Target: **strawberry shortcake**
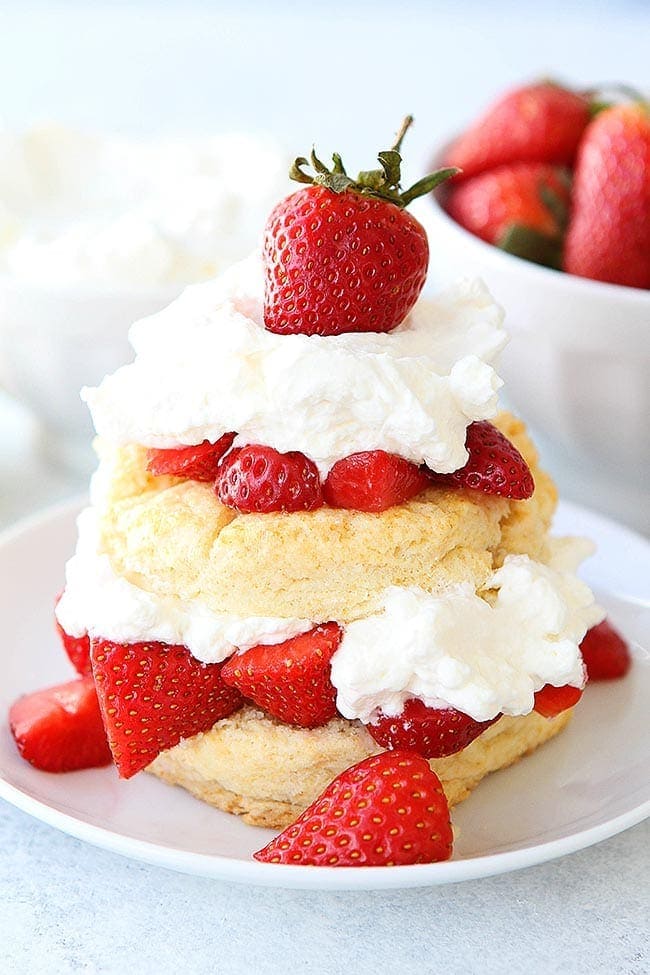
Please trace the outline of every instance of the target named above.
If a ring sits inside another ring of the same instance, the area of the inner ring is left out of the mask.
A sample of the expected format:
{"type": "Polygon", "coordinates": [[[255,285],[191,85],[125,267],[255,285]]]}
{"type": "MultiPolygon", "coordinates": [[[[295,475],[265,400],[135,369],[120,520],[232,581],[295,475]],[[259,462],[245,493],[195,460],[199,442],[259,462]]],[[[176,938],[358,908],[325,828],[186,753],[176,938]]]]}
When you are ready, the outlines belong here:
{"type": "MultiPolygon", "coordinates": [[[[213,281],[190,288],[167,309],[131,328],[135,360],[84,394],[96,423],[99,464],[56,612],[62,639],[84,682],[92,681],[112,758],[123,779],[144,769],[255,825],[281,828],[301,818],[258,857],[279,862],[376,863],[417,862],[449,856],[447,806],[463,800],[486,774],[511,763],[563,730],[587,679],[581,645],[588,631],[597,645],[603,614],[574,572],[590,546],[581,540],[548,535],[557,496],[519,419],[498,410],[497,358],[506,340],[501,312],[480,282],[462,281],[430,301],[421,297],[429,256],[426,233],[404,207],[451,173],[437,173],[403,192],[400,187],[401,131],[393,148],[379,155],[380,168],[350,179],[336,154],[330,170],[316,157],[297,160],[291,175],[305,186],[277,205],[266,226],[264,249],[213,281]],[[394,806],[400,825],[382,815],[408,788],[412,803],[394,806]],[[362,834],[366,806],[378,824],[362,834]],[[413,839],[420,827],[430,845],[413,839]]],[[[25,753],[31,741],[28,720],[14,734],[25,753]]]]}

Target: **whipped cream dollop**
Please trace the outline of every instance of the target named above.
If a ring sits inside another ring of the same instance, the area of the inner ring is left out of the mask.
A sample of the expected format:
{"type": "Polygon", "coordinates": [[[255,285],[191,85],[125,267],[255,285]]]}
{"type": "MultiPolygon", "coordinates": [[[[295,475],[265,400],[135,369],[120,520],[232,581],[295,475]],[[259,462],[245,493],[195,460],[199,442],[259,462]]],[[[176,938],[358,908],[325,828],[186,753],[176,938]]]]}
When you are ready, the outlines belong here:
{"type": "Polygon", "coordinates": [[[275,335],[263,327],[263,271],[260,256],[256,253],[211,282],[191,287],[162,312],[134,324],[129,336],[136,353],[135,361],[105,379],[98,388],[84,390],[99,435],[117,443],[136,442],[161,448],[216,440],[226,432],[237,432],[236,446],[260,442],[281,451],[302,450],[325,474],[338,459],[362,450],[383,449],[440,472],[452,472],[466,463],[466,428],[471,422],[495,416],[500,380],[493,365],[506,340],[502,313],[480,281],[462,281],[432,301],[421,297],[403,323],[390,333],[347,333],[335,336],[275,335]]]}
{"type": "Polygon", "coordinates": [[[277,200],[293,190],[288,177],[288,157],[271,138],[240,133],[201,137],[138,139],[94,135],[57,126],[45,126],[19,134],[0,129],[0,268],[22,282],[43,284],[146,285],[183,284],[212,277],[229,264],[244,257],[257,243],[266,217],[277,200]]]}
{"type": "MultiPolygon", "coordinates": [[[[546,684],[583,686],[585,677],[579,645],[587,630],[604,617],[589,588],[565,567],[572,560],[567,554],[572,545],[567,539],[561,547],[563,563],[557,568],[536,562],[523,555],[509,555],[487,583],[493,594],[491,602],[483,598],[468,584],[458,584],[434,595],[416,587],[386,589],[383,612],[346,625],[341,645],[332,659],[332,681],[337,690],[337,708],[345,717],[369,723],[380,714],[399,715],[406,700],[415,696],[431,707],[451,706],[482,722],[500,714],[521,715],[532,711],[535,692],[546,684]]],[[[578,541],[576,551],[578,559],[584,553],[584,544],[578,541]]]]}
{"type": "Polygon", "coordinates": [[[138,587],[116,574],[107,555],[100,552],[95,508],[87,508],[78,517],[78,540],[75,554],[66,564],[66,587],[56,609],[56,617],[66,633],[78,637],[88,634],[122,643],[153,641],[186,646],[196,658],[206,663],[221,662],[238,650],[245,650],[257,645],[279,643],[312,628],[313,624],[310,620],[256,617],[242,617],[214,613],[198,600],[184,601],[178,598],[157,596],[138,587]]]}

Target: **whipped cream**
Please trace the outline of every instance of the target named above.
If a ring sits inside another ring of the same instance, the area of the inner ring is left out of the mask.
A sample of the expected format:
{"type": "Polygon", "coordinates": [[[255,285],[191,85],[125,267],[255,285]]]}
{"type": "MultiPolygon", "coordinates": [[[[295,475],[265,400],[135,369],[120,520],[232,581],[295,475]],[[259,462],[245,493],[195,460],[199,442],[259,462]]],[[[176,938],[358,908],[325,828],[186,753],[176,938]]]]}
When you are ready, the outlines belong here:
{"type": "MultiPolygon", "coordinates": [[[[590,549],[583,539],[559,539],[553,547],[559,554],[559,564],[546,565],[522,556],[509,556],[490,580],[489,602],[467,584],[453,585],[433,595],[417,587],[386,589],[383,612],[343,625],[344,637],[332,660],[331,678],[337,690],[337,708],[346,717],[368,723],[379,714],[399,715],[407,698],[418,697],[431,707],[452,706],[483,722],[499,714],[527,714],[533,707],[533,694],[545,684],[583,686],[584,676],[579,645],[586,631],[604,617],[587,586],[573,575],[573,569],[590,549]]],[[[153,641],[186,646],[197,659],[213,664],[259,644],[275,645],[312,628],[318,620],[237,616],[213,613],[201,601],[155,596],[114,573],[108,556],[99,551],[96,509],[88,508],[79,516],[77,551],[66,567],[66,588],[55,612],[61,625],[72,637],[88,634],[122,643],[153,641]]]]}
{"type": "MultiPolygon", "coordinates": [[[[406,700],[415,696],[431,707],[451,706],[482,722],[499,714],[522,715],[532,711],[535,692],[546,684],[583,686],[585,677],[579,645],[587,630],[605,616],[587,586],[570,572],[533,561],[525,555],[510,556],[490,579],[491,601],[481,598],[469,584],[458,584],[434,595],[419,588],[390,588],[385,591],[383,612],[347,625],[339,648],[332,659],[331,679],[337,690],[337,708],[345,717],[370,723],[380,711],[392,717],[400,713],[406,700]]],[[[571,544],[567,542],[561,547],[565,563],[571,544]]]]}
{"type": "Polygon", "coordinates": [[[283,452],[298,449],[314,460],[324,475],[338,459],[360,450],[383,449],[440,472],[452,472],[466,463],[465,434],[469,423],[496,415],[498,390],[502,384],[492,365],[506,342],[502,313],[480,281],[463,281],[431,301],[421,298],[402,324],[390,333],[348,333],[336,336],[275,335],[263,328],[263,270],[257,254],[233,267],[215,281],[191,287],[166,309],[133,325],[129,336],[136,353],[135,361],[105,379],[98,388],[84,390],[99,435],[119,443],[134,441],[150,446],[167,447],[216,440],[226,432],[237,431],[236,445],[261,442],[283,452]]]}
{"type": "Polygon", "coordinates": [[[153,641],[186,646],[196,658],[206,663],[221,662],[238,650],[245,650],[257,645],[280,643],[313,627],[310,620],[255,617],[246,618],[214,613],[198,600],[185,601],[172,597],[161,598],[134,585],[114,572],[108,556],[99,552],[96,510],[88,507],[78,517],[78,540],[76,552],[66,565],[66,587],[56,609],[57,619],[65,631],[72,636],[79,637],[88,634],[122,643],[153,641]]]}
{"type": "Polygon", "coordinates": [[[268,138],[237,134],[200,138],[136,140],[117,137],[102,137],[50,125],[21,134],[0,130],[0,267],[22,282],[46,284],[107,284],[140,285],[183,284],[212,277],[229,264],[244,257],[258,241],[261,227],[275,202],[293,189],[288,178],[288,157],[268,138]]]}

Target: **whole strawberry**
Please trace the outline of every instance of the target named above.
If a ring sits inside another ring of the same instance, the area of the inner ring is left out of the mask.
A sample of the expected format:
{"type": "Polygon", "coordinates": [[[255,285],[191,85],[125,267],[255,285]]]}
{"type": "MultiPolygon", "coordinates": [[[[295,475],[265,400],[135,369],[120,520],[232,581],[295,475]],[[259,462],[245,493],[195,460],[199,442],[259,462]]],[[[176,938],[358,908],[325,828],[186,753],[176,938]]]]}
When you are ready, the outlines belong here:
{"type": "Polygon", "coordinates": [[[636,102],[617,105],[600,112],[587,128],[579,151],[574,175],[573,206],[564,252],[564,271],[596,280],[646,289],[650,288],[650,104],[636,102]]]}
{"type": "Polygon", "coordinates": [[[453,143],[446,155],[445,164],[461,168],[462,174],[456,179],[464,180],[498,166],[519,162],[537,162],[570,166],[576,154],[581,137],[590,120],[590,108],[588,98],[551,82],[542,82],[520,87],[508,92],[499,99],[453,143]]]}
{"type": "Polygon", "coordinates": [[[264,320],[267,330],[281,334],[334,335],[346,332],[388,332],[402,322],[417,300],[425,280],[429,254],[426,230],[404,208],[415,198],[430,191],[455,171],[446,169],[423,179],[404,192],[400,192],[402,139],[412,119],[406,119],[392,149],[378,154],[381,169],[360,173],[356,180],[347,176],[339,155],[335,153],[331,171],[312,152],[311,162],[316,175],[310,176],[302,170],[309,162],[302,157],[296,160],[290,174],[293,179],[310,185],[280,202],[270,214],[265,230],[263,255],[265,274],[264,320]]]}
{"type": "Polygon", "coordinates": [[[567,169],[542,163],[524,163],[503,165],[469,179],[450,189],[445,202],[445,207],[452,218],[467,230],[486,241],[520,257],[553,267],[560,268],[563,236],[566,227],[570,198],[570,177],[567,169]]]}
{"type": "Polygon", "coordinates": [[[269,863],[323,866],[382,866],[427,863],[446,860],[451,856],[453,838],[448,806],[440,781],[424,758],[412,752],[396,750],[370,757],[343,772],[329,784],[321,795],[301,816],[254,856],[258,860],[269,863]]]}

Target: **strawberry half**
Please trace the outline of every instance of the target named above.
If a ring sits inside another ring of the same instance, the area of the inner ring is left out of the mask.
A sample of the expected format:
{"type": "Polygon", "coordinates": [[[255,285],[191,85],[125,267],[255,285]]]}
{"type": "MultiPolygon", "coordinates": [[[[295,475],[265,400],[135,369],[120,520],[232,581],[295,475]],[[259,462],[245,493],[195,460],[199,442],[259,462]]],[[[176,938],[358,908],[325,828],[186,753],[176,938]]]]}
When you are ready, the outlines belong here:
{"type": "Polygon", "coordinates": [[[107,765],[111,763],[111,753],[106,737],[92,677],[84,677],[23,696],[12,705],[9,712],[10,729],[22,757],[38,769],[50,772],[64,772],[107,765]]]}
{"type": "Polygon", "coordinates": [[[219,460],[230,448],[235,437],[235,433],[227,433],[214,443],[205,440],[201,444],[170,449],[148,449],[147,454],[147,469],[156,476],[169,475],[205,482],[215,481],[219,460]]]}
{"type": "Polygon", "coordinates": [[[534,710],[546,718],[553,718],[568,709],[576,705],[582,696],[583,690],[571,685],[566,685],[559,687],[547,684],[534,694],[534,710]]]}
{"type": "Polygon", "coordinates": [[[628,644],[612,625],[606,620],[593,627],[587,632],[580,646],[589,681],[597,681],[621,678],[627,673],[631,665],[631,656],[628,644]]]}
{"type": "Polygon", "coordinates": [[[400,715],[393,717],[382,715],[376,720],[366,726],[367,731],[382,747],[390,749],[410,749],[428,759],[443,757],[457,753],[466,747],[485,730],[499,719],[501,715],[487,721],[479,722],[469,716],[451,707],[436,709],[428,707],[418,699],[412,698],[405,702],[404,708],[400,715]]]}
{"type": "Polygon", "coordinates": [[[450,487],[457,486],[511,499],[523,500],[532,497],[535,487],[533,477],[526,462],[515,446],[492,424],[487,421],[475,421],[467,427],[466,448],[470,456],[464,467],[450,474],[430,473],[431,481],[436,485],[450,487]]]}
{"type": "Polygon", "coordinates": [[[250,445],[231,450],[219,464],[215,490],[222,504],[241,512],[269,513],[278,511],[291,512],[314,509],[322,506],[323,500],[319,473],[315,464],[303,454],[297,451],[281,453],[271,447],[259,445],[250,445]]]}
{"type": "MultiPolygon", "coordinates": [[[[87,635],[76,637],[72,636],[66,632],[55,617],[55,623],[56,629],[64,649],[70,661],[77,672],[82,676],[89,676],[92,672],[90,661],[90,641],[87,635]]],[[[63,593],[60,593],[55,600],[55,608],[62,597],[63,593]]]]}
{"type": "Polygon", "coordinates": [[[215,722],[236,711],[242,704],[241,695],[222,681],[220,664],[205,664],[195,659],[185,647],[154,642],[124,645],[101,639],[92,639],[91,644],[91,659],[99,703],[115,763],[122,778],[129,778],[146,766],[161,752],[174,746],[182,739],[209,730],[215,722]]]}
{"type": "Polygon", "coordinates": [[[261,645],[232,657],[222,667],[222,677],[225,683],[236,688],[247,698],[279,720],[287,724],[310,728],[325,724],[336,715],[336,691],[330,680],[330,662],[341,641],[342,633],[337,623],[329,622],[281,643],[269,646],[261,645]]]}
{"type": "Polygon", "coordinates": [[[373,756],[346,770],[331,782],[320,796],[301,816],[254,856],[259,862],[324,866],[384,866],[434,862],[450,859],[453,840],[448,804],[439,780],[425,759],[409,751],[392,751],[373,756]]]}
{"type": "Polygon", "coordinates": [[[323,496],[326,503],[332,507],[352,509],[370,512],[379,512],[405,501],[419,493],[432,483],[426,470],[396,455],[380,450],[372,450],[353,454],[336,462],[329,472],[323,486],[323,496]]]}

